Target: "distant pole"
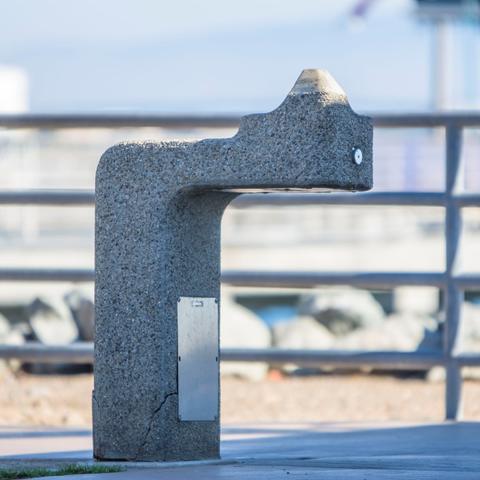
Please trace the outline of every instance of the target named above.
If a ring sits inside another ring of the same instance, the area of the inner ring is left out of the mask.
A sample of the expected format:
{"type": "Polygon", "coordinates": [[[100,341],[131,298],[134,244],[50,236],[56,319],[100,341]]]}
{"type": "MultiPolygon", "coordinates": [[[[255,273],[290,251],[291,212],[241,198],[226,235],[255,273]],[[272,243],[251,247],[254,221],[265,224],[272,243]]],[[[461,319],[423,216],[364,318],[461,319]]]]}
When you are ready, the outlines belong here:
{"type": "Polygon", "coordinates": [[[448,107],[449,69],[448,56],[449,54],[448,21],[444,18],[437,18],[432,22],[433,28],[432,51],[431,75],[432,106],[434,110],[439,111],[446,110],[448,107]]]}
{"type": "MultiPolygon", "coordinates": [[[[450,33],[449,28],[454,22],[460,22],[464,24],[471,21],[477,24],[480,19],[480,0],[416,0],[417,7],[416,14],[418,19],[428,21],[432,28],[431,73],[431,106],[433,110],[442,111],[452,107],[452,96],[450,92],[451,83],[449,62],[451,55],[450,33]]],[[[472,67],[476,63],[473,55],[467,62],[464,74],[470,72],[472,67]]]]}

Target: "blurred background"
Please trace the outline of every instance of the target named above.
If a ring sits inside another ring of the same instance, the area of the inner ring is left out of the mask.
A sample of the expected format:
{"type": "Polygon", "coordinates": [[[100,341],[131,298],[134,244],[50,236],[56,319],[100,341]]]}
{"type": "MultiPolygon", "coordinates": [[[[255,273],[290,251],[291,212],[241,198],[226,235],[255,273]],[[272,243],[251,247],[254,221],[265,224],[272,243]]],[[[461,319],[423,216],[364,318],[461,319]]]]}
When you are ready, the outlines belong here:
{"type": "MultiPolygon", "coordinates": [[[[3,3],[0,18],[0,116],[70,114],[231,115],[268,111],[279,105],[304,67],[328,69],[346,91],[354,111],[369,114],[478,110],[480,106],[480,4],[476,1],[353,0],[280,2],[267,0],[235,2],[180,0],[172,3],[149,0],[63,2],[59,0],[21,0],[3,3]]],[[[445,268],[445,215],[442,206],[247,206],[233,203],[223,219],[222,270],[303,271],[353,271],[442,272],[445,268]]],[[[236,287],[224,285],[222,303],[222,347],[428,351],[442,350],[442,293],[436,287],[398,287],[367,291],[344,286],[303,289],[236,287]]],[[[223,366],[223,421],[274,420],[442,419],[444,370],[408,371],[305,369],[295,365],[237,364],[226,362],[223,366]]],[[[103,151],[116,142],[128,140],[222,137],[234,135],[234,126],[208,128],[0,128],[0,190],[93,189],[96,165],[103,151]]],[[[75,207],[0,205],[0,268],[70,268],[93,269],[94,211],[91,206],[75,207]]],[[[19,345],[29,341],[63,345],[93,339],[93,284],[88,282],[0,282],[0,342],[19,345]]],[[[0,395],[0,424],[90,425],[91,366],[29,363],[10,360],[3,362],[0,395]]],[[[439,128],[384,128],[374,130],[374,190],[380,192],[442,192],[445,187],[445,138],[439,128]]],[[[460,254],[463,272],[480,272],[480,217],[478,207],[464,208],[460,254]]],[[[480,352],[480,291],[466,291],[461,336],[464,350],[480,352]]],[[[480,182],[480,131],[472,127],[464,130],[465,191],[478,193],[480,182]]],[[[479,419],[480,370],[465,368],[465,417],[479,419]]]]}

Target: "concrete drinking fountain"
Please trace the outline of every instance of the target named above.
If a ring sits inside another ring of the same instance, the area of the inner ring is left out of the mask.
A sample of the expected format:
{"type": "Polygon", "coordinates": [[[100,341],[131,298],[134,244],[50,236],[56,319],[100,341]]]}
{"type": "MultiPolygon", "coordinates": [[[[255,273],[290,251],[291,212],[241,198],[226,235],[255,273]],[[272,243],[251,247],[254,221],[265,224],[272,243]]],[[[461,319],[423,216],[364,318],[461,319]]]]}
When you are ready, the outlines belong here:
{"type": "Polygon", "coordinates": [[[327,72],[305,69],[281,106],[269,113],[242,117],[238,133],[233,138],[204,140],[195,142],[152,142],[119,144],[106,151],[99,163],[96,180],[96,323],[93,408],[94,457],[104,460],[161,461],[210,459],[219,457],[220,419],[219,360],[220,234],[222,214],[229,203],[239,194],[251,192],[294,191],[366,190],[372,187],[372,126],[370,120],[353,112],[343,91],[327,72]]]}

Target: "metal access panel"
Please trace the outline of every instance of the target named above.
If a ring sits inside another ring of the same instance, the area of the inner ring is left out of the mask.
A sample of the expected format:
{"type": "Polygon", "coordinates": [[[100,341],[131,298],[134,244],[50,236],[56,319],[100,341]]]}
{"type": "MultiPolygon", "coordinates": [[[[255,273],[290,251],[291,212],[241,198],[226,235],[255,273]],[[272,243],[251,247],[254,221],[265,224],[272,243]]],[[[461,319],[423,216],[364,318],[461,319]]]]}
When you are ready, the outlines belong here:
{"type": "Polygon", "coordinates": [[[178,384],[179,406],[178,416],[180,421],[212,421],[217,419],[219,408],[219,330],[218,320],[219,314],[217,298],[189,297],[180,297],[178,301],[177,313],[178,323],[178,384]]]}

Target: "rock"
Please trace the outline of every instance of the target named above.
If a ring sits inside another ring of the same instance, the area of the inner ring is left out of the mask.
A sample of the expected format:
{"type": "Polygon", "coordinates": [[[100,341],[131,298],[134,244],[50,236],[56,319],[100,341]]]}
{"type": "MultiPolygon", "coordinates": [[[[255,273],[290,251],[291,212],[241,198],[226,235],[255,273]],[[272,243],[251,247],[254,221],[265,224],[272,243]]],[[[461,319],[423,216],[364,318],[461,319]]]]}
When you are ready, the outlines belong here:
{"type": "Polygon", "coordinates": [[[385,317],[384,310],[369,292],[353,289],[325,289],[318,293],[306,295],[300,302],[299,309],[300,315],[309,315],[314,317],[319,323],[323,325],[336,336],[341,336],[357,329],[381,325],[385,317]]]}
{"type": "MultiPolygon", "coordinates": [[[[318,350],[330,349],[334,343],[335,337],[328,329],[312,317],[306,316],[301,316],[292,321],[279,322],[272,327],[273,343],[275,347],[287,349],[318,350]]],[[[315,374],[319,373],[319,368],[306,368],[293,364],[283,364],[282,370],[289,373],[300,374],[315,374]]]]}
{"type": "MultiPolygon", "coordinates": [[[[469,302],[465,302],[462,309],[462,315],[459,334],[459,349],[463,352],[480,353],[480,305],[474,304],[469,302]]],[[[476,380],[480,379],[480,367],[464,367],[462,370],[462,377],[465,379],[469,379],[476,380]]]]}
{"type": "MultiPolygon", "coordinates": [[[[61,298],[37,298],[28,306],[27,311],[29,321],[30,331],[28,336],[32,339],[47,345],[67,345],[79,339],[79,331],[71,310],[61,298]]],[[[67,362],[62,363],[42,362],[22,363],[23,370],[35,374],[66,374],[90,372],[92,367],[89,363],[85,364],[71,364],[67,362]]]]}
{"type": "MultiPolygon", "coordinates": [[[[269,348],[271,345],[271,335],[269,330],[262,320],[255,315],[252,311],[236,303],[229,295],[223,294],[221,304],[220,341],[221,348],[269,348]]],[[[268,364],[261,362],[223,362],[221,365],[221,374],[241,377],[253,381],[260,381],[265,377],[268,371],[268,364]]]]}
{"type": "Polygon", "coordinates": [[[433,383],[437,383],[444,382],[446,377],[445,368],[441,366],[436,366],[428,370],[428,371],[425,378],[427,381],[433,383]]]}
{"type": "MultiPolygon", "coordinates": [[[[12,328],[7,318],[0,313],[0,344],[5,345],[21,345],[26,342],[23,334],[19,328],[12,328]]],[[[7,359],[5,360],[0,360],[0,366],[1,376],[3,377],[6,371],[14,371],[18,370],[20,366],[20,362],[16,359],[7,359]]]]}
{"type": "MultiPolygon", "coordinates": [[[[465,302],[462,308],[462,316],[460,326],[458,347],[461,352],[480,353],[480,306],[469,302],[465,302]]],[[[429,370],[426,377],[428,381],[436,383],[445,381],[446,377],[445,368],[438,366],[429,370]]],[[[462,378],[467,379],[476,380],[480,379],[480,367],[464,367],[462,370],[462,378]]],[[[443,344],[442,329],[438,333],[438,348],[441,349],[443,344]]]]}
{"type": "Polygon", "coordinates": [[[467,352],[480,352],[480,306],[467,302],[463,304],[459,335],[459,345],[461,350],[467,352]]]}
{"type": "Polygon", "coordinates": [[[10,323],[6,317],[0,313],[0,341],[4,342],[3,341],[3,339],[10,333],[11,329],[10,323]]]}
{"type": "Polygon", "coordinates": [[[79,338],[84,341],[92,342],[94,339],[94,304],[93,299],[89,298],[86,294],[79,290],[74,290],[66,294],[64,298],[67,305],[70,309],[79,332],[79,338]]]}
{"type": "Polygon", "coordinates": [[[324,326],[313,318],[306,316],[302,316],[292,321],[280,322],[273,326],[272,330],[273,338],[273,344],[275,347],[289,349],[327,349],[331,348],[334,342],[334,337],[330,331],[324,326]]]}
{"type": "Polygon", "coordinates": [[[29,322],[34,338],[44,344],[59,345],[69,344],[78,339],[79,332],[70,310],[64,302],[56,298],[37,298],[27,307],[29,322]]]}
{"type": "Polygon", "coordinates": [[[359,330],[354,331],[343,337],[338,337],[335,342],[334,348],[344,350],[365,350],[369,351],[376,350],[413,351],[418,349],[427,350],[433,350],[437,349],[439,334],[436,333],[438,325],[437,321],[431,317],[419,315],[414,313],[402,313],[388,316],[382,324],[359,330]]]}
{"type": "Polygon", "coordinates": [[[23,333],[21,329],[19,328],[12,328],[7,334],[1,337],[0,341],[2,344],[13,345],[21,345],[25,343],[25,338],[23,333]]]}
{"type": "Polygon", "coordinates": [[[430,319],[430,323],[425,327],[424,336],[417,348],[417,350],[421,351],[438,352],[443,350],[443,324],[439,321],[434,319],[430,319]]]}

